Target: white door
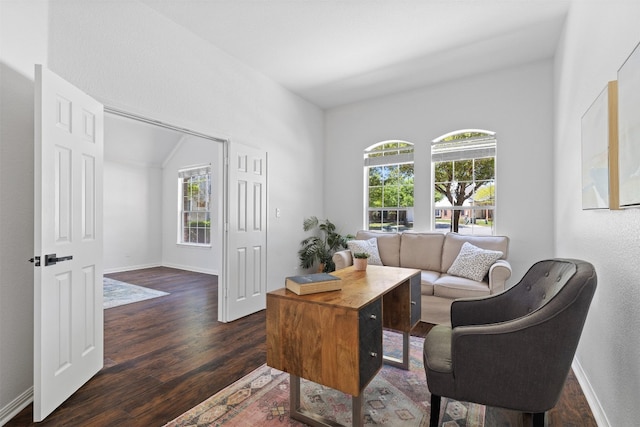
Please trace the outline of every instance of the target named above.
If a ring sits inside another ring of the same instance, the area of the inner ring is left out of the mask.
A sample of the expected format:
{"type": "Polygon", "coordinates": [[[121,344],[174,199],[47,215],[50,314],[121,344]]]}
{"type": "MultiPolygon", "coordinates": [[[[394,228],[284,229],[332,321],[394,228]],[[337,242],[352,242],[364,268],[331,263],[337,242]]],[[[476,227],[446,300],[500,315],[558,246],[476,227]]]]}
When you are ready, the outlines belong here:
{"type": "Polygon", "coordinates": [[[266,250],[267,212],[266,207],[267,185],[267,154],[263,151],[232,142],[227,144],[226,156],[227,174],[226,186],[227,196],[227,217],[225,221],[226,233],[223,266],[223,292],[219,292],[219,304],[219,321],[229,322],[266,308],[266,250]]]}
{"type": "Polygon", "coordinates": [[[34,421],[41,421],[101,369],[103,365],[102,247],[103,106],[44,67],[36,64],[35,113],[35,202],[34,235],[35,239],[34,310],[34,421]]]}

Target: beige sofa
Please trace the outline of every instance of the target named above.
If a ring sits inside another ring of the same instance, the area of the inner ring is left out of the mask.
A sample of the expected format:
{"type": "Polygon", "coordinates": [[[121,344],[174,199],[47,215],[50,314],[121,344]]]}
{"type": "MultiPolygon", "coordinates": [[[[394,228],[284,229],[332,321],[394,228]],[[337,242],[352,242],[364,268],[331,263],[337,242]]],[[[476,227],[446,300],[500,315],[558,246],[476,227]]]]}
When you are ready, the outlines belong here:
{"type": "MultiPolygon", "coordinates": [[[[498,293],[504,290],[506,281],[510,278],[512,270],[507,260],[509,239],[504,236],[479,236],[463,235],[451,232],[446,234],[434,232],[430,233],[405,232],[401,233],[390,233],[371,231],[358,231],[354,240],[363,241],[376,238],[379,255],[383,265],[390,266],[413,268],[422,270],[421,278],[422,308],[421,320],[433,324],[450,324],[450,307],[453,300],[459,298],[485,296],[498,293]],[[459,254],[466,241],[478,248],[502,252],[502,257],[491,266],[486,276],[480,281],[453,275],[447,273],[459,254]]],[[[353,264],[352,254],[350,250],[343,250],[334,254],[333,259],[336,265],[336,270],[347,267],[353,264]]]]}

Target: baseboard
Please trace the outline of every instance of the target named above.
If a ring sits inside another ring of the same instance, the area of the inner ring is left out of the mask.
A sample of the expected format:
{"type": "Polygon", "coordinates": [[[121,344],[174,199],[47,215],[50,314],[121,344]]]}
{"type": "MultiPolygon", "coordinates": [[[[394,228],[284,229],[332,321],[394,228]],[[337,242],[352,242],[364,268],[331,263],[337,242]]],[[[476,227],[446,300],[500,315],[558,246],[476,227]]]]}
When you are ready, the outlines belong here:
{"type": "Polygon", "coordinates": [[[572,364],[572,368],[577,380],[580,385],[588,403],[598,426],[601,427],[610,427],[610,424],[602,407],[583,369],[578,360],[575,357],[572,364]]]}
{"type": "Polygon", "coordinates": [[[149,268],[160,267],[165,267],[174,268],[182,270],[195,272],[212,275],[218,275],[218,271],[216,270],[205,269],[191,266],[187,266],[178,264],[166,263],[153,263],[155,264],[150,264],[131,266],[116,268],[105,269],[102,274],[107,274],[123,272],[131,271],[149,268]]]}
{"type": "Polygon", "coordinates": [[[33,402],[33,387],[31,387],[28,389],[3,408],[0,408],[0,427],[7,423],[21,411],[27,406],[33,402]]]}
{"type": "Polygon", "coordinates": [[[162,266],[172,268],[189,271],[206,274],[213,275],[218,275],[218,271],[216,270],[205,269],[197,267],[183,265],[168,263],[163,263],[162,266]]]}
{"type": "Polygon", "coordinates": [[[106,269],[102,270],[104,274],[116,273],[130,271],[138,270],[142,269],[158,267],[162,266],[162,264],[158,263],[154,263],[150,264],[147,264],[131,266],[122,267],[118,267],[106,269]]]}

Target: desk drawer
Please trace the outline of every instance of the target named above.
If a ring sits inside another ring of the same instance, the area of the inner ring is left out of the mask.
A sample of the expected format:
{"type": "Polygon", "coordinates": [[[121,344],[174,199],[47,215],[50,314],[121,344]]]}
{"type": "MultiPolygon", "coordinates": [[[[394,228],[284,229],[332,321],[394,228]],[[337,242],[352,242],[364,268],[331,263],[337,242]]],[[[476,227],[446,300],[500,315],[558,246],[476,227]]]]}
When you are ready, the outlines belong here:
{"type": "Polygon", "coordinates": [[[382,365],[382,358],[383,354],[382,343],[382,301],[378,299],[360,310],[359,315],[359,366],[360,388],[363,389],[373,377],[378,372],[382,365]]]}
{"type": "Polygon", "coordinates": [[[381,298],[372,302],[360,310],[358,315],[359,317],[359,327],[360,335],[365,334],[378,334],[378,331],[382,332],[382,303],[381,298]]]}
{"type": "Polygon", "coordinates": [[[410,282],[411,294],[411,327],[417,324],[421,317],[421,289],[420,276],[419,274],[412,277],[410,282]]]}

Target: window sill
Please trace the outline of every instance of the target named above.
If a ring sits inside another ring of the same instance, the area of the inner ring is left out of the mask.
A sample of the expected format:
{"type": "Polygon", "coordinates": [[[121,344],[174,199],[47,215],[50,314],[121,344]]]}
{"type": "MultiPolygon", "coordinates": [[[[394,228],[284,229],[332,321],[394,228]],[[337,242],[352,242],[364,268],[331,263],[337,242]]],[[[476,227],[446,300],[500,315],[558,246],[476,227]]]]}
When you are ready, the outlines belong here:
{"type": "Polygon", "coordinates": [[[213,245],[209,244],[205,244],[185,243],[176,243],[177,248],[178,247],[190,248],[201,249],[211,249],[213,245]]]}

